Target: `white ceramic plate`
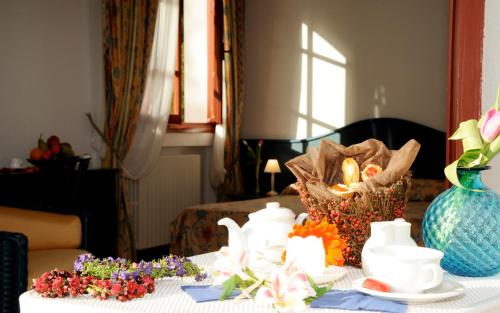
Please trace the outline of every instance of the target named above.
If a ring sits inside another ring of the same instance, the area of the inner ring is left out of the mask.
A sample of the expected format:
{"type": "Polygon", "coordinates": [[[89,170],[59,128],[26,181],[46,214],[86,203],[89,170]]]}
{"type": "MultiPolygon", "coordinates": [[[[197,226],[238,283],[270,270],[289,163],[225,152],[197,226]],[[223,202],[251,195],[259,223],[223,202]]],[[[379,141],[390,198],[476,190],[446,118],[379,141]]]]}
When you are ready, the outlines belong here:
{"type": "Polygon", "coordinates": [[[463,286],[453,281],[444,278],[441,284],[434,288],[426,290],[422,293],[403,293],[383,292],[364,288],[362,285],[366,277],[353,282],[353,288],[361,292],[384,299],[410,303],[425,303],[434,302],[461,295],[466,291],[463,286]]]}
{"type": "Polygon", "coordinates": [[[338,280],[345,276],[347,274],[347,270],[343,267],[335,266],[330,266],[325,269],[325,270],[323,274],[319,276],[313,276],[311,277],[314,281],[316,284],[321,285],[327,284],[334,281],[338,280]]]}

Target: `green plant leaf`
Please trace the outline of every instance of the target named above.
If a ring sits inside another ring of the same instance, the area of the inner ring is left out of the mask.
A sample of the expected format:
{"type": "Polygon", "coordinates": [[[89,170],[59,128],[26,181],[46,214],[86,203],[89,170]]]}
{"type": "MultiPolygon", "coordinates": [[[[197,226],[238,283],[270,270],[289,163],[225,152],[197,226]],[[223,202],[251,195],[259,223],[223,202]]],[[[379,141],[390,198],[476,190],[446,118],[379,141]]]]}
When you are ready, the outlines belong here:
{"type": "Polygon", "coordinates": [[[226,299],[233,293],[234,289],[238,286],[241,281],[241,279],[236,275],[232,276],[222,283],[223,288],[223,292],[221,295],[219,299],[222,301],[226,299]]]}
{"type": "Polygon", "coordinates": [[[454,185],[461,188],[465,189],[465,187],[460,183],[457,172],[457,169],[460,159],[459,159],[445,167],[444,171],[445,175],[450,182],[454,185]]]}
{"type": "Polygon", "coordinates": [[[473,168],[471,167],[481,166],[485,164],[489,161],[487,157],[483,154],[482,149],[473,149],[475,150],[470,150],[463,153],[461,157],[459,158],[459,162],[458,166],[460,167],[473,168]]]}
{"type": "Polygon", "coordinates": [[[312,297],[309,297],[304,300],[307,303],[305,304],[309,304],[317,298],[321,297],[322,296],[332,288],[333,284],[329,284],[323,287],[319,287],[309,275],[307,275],[307,276],[309,283],[316,293],[316,296],[312,297]]]}
{"type": "Polygon", "coordinates": [[[460,123],[460,128],[459,126],[464,152],[471,150],[482,149],[483,143],[478,126],[477,120],[472,119],[467,121],[460,123]]]}
{"type": "Polygon", "coordinates": [[[500,136],[498,136],[495,140],[490,143],[486,148],[485,154],[488,159],[489,160],[493,159],[500,151],[500,136]]]}
{"type": "Polygon", "coordinates": [[[452,140],[458,140],[463,139],[462,131],[460,125],[457,130],[447,139],[452,140]]]}
{"type": "MultiPolygon", "coordinates": [[[[454,185],[460,188],[471,191],[478,192],[483,192],[483,190],[477,189],[471,189],[466,187],[462,185],[458,177],[457,171],[457,167],[459,166],[464,167],[473,167],[471,166],[465,166],[461,164],[465,164],[463,158],[465,159],[472,158],[470,155],[477,153],[477,151],[470,151],[469,153],[465,153],[457,160],[445,167],[444,171],[445,175],[450,182],[454,185]]],[[[479,153],[480,157],[483,155],[479,153]]]]}
{"type": "Polygon", "coordinates": [[[255,275],[255,274],[249,267],[245,267],[243,270],[243,272],[247,274],[249,276],[255,281],[259,280],[258,279],[255,275]]]}

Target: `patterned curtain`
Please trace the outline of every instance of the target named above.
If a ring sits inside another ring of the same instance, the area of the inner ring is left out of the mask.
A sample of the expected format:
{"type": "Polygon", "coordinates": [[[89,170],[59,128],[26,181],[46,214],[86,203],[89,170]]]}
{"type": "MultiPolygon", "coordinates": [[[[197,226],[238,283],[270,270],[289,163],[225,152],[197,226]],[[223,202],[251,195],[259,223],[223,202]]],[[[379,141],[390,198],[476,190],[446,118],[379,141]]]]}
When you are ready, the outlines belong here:
{"type": "MultiPolygon", "coordinates": [[[[106,101],[104,134],[105,140],[109,144],[103,163],[104,168],[121,168],[121,164],[127,154],[132,142],[139,115],[143,97],[147,70],[153,41],[158,0],[103,0],[102,20],[103,28],[103,44],[105,76],[106,101]]],[[[131,225],[130,214],[127,209],[126,182],[120,169],[120,190],[117,255],[123,257],[135,257],[134,236],[131,225]]]]}
{"type": "Polygon", "coordinates": [[[223,186],[223,193],[227,195],[230,194],[241,194],[243,190],[239,162],[239,146],[241,119],[241,115],[243,107],[243,41],[245,0],[223,0],[223,32],[225,89],[226,99],[226,137],[224,151],[224,164],[227,172],[223,186]]]}

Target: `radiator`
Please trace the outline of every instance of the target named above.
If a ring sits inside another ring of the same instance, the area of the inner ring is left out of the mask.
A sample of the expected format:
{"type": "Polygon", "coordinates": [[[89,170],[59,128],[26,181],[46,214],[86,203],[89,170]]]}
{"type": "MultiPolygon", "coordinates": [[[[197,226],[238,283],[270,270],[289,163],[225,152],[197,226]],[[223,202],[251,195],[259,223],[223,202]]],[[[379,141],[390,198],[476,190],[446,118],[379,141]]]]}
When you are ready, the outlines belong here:
{"type": "Polygon", "coordinates": [[[194,155],[161,155],[155,167],[148,175],[137,182],[128,185],[128,192],[130,209],[134,214],[136,237],[136,249],[145,249],[170,243],[170,225],[183,208],[200,203],[201,181],[201,156],[194,155]]]}

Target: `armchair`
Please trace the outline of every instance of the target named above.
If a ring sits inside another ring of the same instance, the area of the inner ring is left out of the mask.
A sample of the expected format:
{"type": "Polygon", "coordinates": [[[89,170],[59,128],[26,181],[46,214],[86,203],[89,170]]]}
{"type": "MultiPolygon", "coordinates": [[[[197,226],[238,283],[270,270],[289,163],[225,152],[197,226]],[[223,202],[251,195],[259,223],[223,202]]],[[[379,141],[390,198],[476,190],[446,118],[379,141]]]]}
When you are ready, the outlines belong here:
{"type": "Polygon", "coordinates": [[[78,215],[74,212],[44,212],[0,206],[0,313],[15,313],[19,312],[18,296],[29,288],[32,279],[39,276],[44,272],[56,268],[71,270],[76,256],[87,251],[89,246],[87,226],[89,215],[78,215]]]}

